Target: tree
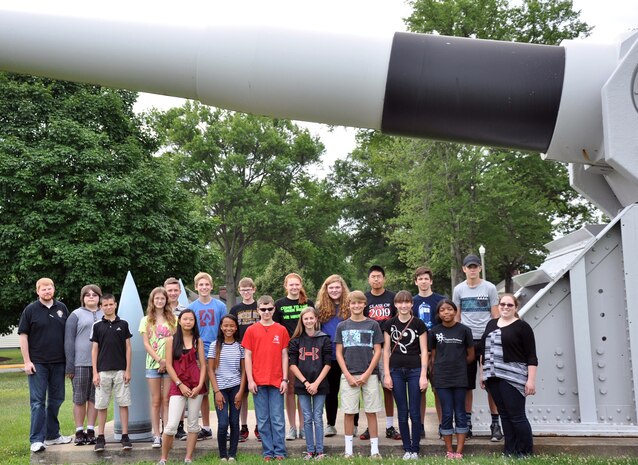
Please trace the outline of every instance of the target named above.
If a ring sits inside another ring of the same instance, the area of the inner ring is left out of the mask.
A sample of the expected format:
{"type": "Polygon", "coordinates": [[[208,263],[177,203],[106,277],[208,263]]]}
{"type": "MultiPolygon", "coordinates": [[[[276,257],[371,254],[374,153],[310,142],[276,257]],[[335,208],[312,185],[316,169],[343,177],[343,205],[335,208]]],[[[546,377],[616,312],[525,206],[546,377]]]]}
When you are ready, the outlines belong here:
{"type": "Polygon", "coordinates": [[[132,271],[141,292],[146,293],[170,275],[191,277],[206,255],[199,246],[201,226],[187,193],[178,186],[167,164],[151,155],[156,148],[155,140],[143,131],[132,109],[136,93],[18,75],[0,74],[0,261],[3,271],[0,281],[0,299],[3,308],[0,324],[0,332],[9,330],[26,304],[35,298],[34,287],[37,279],[46,275],[55,281],[58,296],[72,308],[77,308],[80,288],[87,283],[97,283],[105,291],[118,293],[128,270],[132,271]]]}
{"type": "MultiPolygon", "coordinates": [[[[164,145],[165,157],[175,164],[185,187],[199,198],[201,211],[207,218],[207,241],[218,250],[224,258],[224,272],[227,289],[234,289],[243,273],[244,257],[249,247],[261,242],[274,243],[292,243],[307,217],[308,197],[304,195],[314,184],[306,170],[320,159],[323,147],[319,140],[287,120],[273,119],[212,108],[193,102],[187,102],[182,106],[163,113],[154,112],[149,121],[164,145]]],[[[229,292],[229,305],[235,304],[235,292],[229,292]]]]}

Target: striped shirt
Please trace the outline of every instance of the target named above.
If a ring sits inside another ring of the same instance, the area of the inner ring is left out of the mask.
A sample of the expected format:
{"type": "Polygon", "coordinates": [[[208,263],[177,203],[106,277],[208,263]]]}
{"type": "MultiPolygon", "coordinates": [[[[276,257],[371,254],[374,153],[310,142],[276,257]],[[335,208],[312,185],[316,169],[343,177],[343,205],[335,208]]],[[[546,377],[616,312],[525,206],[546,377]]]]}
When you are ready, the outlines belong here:
{"type": "MultiPolygon", "coordinates": [[[[241,384],[241,367],[240,363],[244,356],[244,348],[236,341],[231,344],[222,343],[221,348],[221,354],[218,369],[214,372],[219,390],[230,388],[241,384]]],[[[211,343],[208,355],[208,359],[212,359],[216,358],[216,343],[211,343]]]]}
{"type": "Polygon", "coordinates": [[[505,362],[503,356],[502,334],[500,328],[489,333],[485,340],[485,346],[483,372],[483,380],[490,378],[499,378],[504,380],[514,387],[525,397],[525,385],[528,379],[528,364],[521,362],[505,362]]]}

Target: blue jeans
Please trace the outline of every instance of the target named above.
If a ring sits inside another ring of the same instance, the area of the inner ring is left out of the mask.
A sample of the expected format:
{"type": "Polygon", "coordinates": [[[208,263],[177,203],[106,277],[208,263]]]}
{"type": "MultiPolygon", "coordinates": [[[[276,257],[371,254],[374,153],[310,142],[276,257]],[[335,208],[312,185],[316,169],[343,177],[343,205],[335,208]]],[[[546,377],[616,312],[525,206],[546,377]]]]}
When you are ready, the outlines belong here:
{"type": "Polygon", "coordinates": [[[418,453],[420,440],[421,428],[420,408],[421,402],[421,393],[419,383],[422,368],[418,368],[390,368],[390,374],[393,385],[392,390],[397,407],[399,428],[403,444],[404,451],[409,452],[418,453]],[[411,436],[408,421],[408,413],[412,427],[411,436]]]}
{"type": "Polygon", "coordinates": [[[323,419],[323,410],[326,398],[325,394],[318,394],[313,396],[299,393],[298,397],[304,418],[304,431],[307,448],[307,452],[321,454],[324,452],[323,441],[324,436],[323,419]]]}
{"type": "Polygon", "coordinates": [[[263,457],[286,457],[287,453],[285,443],[285,434],[284,403],[283,396],[277,387],[269,386],[258,386],[258,392],[253,397],[259,432],[262,442],[263,457]]]}
{"type": "Polygon", "coordinates": [[[60,436],[60,427],[58,419],[59,409],[65,398],[65,363],[43,364],[35,363],[36,372],[28,377],[30,396],[31,415],[30,438],[30,443],[41,442],[55,439],[60,436]]]}
{"type": "Polygon", "coordinates": [[[465,387],[461,388],[441,388],[437,387],[436,391],[438,395],[442,412],[441,431],[441,435],[446,436],[451,435],[455,433],[460,434],[464,434],[469,431],[465,409],[465,399],[467,390],[465,387]],[[456,427],[453,426],[453,420],[456,427]]]}
{"type": "Polygon", "coordinates": [[[486,383],[487,390],[491,395],[497,407],[500,416],[503,429],[504,441],[504,454],[510,456],[525,457],[533,454],[533,438],[531,426],[525,412],[525,398],[518,390],[505,380],[498,378],[489,378],[486,383]]]}
{"type": "Polygon", "coordinates": [[[220,390],[220,392],[224,398],[225,402],[222,409],[215,408],[218,420],[218,429],[217,434],[219,453],[220,458],[236,457],[239,438],[239,420],[240,410],[236,408],[234,403],[236,394],[239,392],[240,385],[229,388],[220,390]],[[230,448],[227,452],[227,433],[230,424],[230,448]]]}

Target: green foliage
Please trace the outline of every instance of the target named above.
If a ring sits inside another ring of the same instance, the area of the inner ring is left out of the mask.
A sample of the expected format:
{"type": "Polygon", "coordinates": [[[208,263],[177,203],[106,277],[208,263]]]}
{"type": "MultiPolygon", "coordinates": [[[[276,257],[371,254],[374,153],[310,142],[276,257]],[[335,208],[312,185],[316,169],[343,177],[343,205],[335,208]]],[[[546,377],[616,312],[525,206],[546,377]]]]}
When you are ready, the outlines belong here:
{"type": "Polygon", "coordinates": [[[196,271],[205,256],[198,244],[202,226],[185,191],[178,185],[168,164],[150,154],[157,148],[154,139],[140,129],[140,123],[132,111],[136,93],[17,75],[0,74],[0,261],[3,271],[0,281],[0,300],[4,303],[0,319],[0,332],[7,331],[27,303],[35,298],[34,288],[37,278],[48,276],[56,282],[57,296],[71,308],[77,308],[80,287],[90,282],[99,284],[106,291],[118,293],[128,270],[132,272],[143,295],[170,275],[191,277],[196,271]]]}
{"type": "MultiPolygon", "coordinates": [[[[164,157],[172,162],[180,174],[181,184],[198,197],[202,214],[207,218],[206,241],[224,256],[225,283],[228,289],[234,289],[239,279],[244,275],[244,257],[250,247],[265,243],[288,247],[292,244],[298,250],[312,248],[314,232],[309,226],[308,217],[322,210],[315,205],[315,200],[327,199],[326,192],[310,178],[307,170],[318,162],[323,151],[320,141],[289,121],[273,119],[212,108],[193,102],[187,102],[182,107],[151,115],[150,122],[165,146],[164,157]]],[[[234,293],[229,293],[229,304],[234,304],[234,293]]],[[[331,227],[328,219],[325,228],[331,227]]]]}

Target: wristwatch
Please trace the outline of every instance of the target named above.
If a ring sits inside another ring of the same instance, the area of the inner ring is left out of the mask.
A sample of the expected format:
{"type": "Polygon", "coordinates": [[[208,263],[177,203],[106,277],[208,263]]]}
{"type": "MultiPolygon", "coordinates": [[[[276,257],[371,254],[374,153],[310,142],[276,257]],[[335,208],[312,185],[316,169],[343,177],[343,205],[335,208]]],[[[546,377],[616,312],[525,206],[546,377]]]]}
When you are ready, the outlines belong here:
{"type": "Polygon", "coordinates": [[[176,387],[178,387],[182,384],[184,384],[180,381],[179,381],[175,383],[176,385],[176,387]]]}
{"type": "Polygon", "coordinates": [[[289,380],[287,379],[282,379],[282,382],[289,383],[289,380]]]}

